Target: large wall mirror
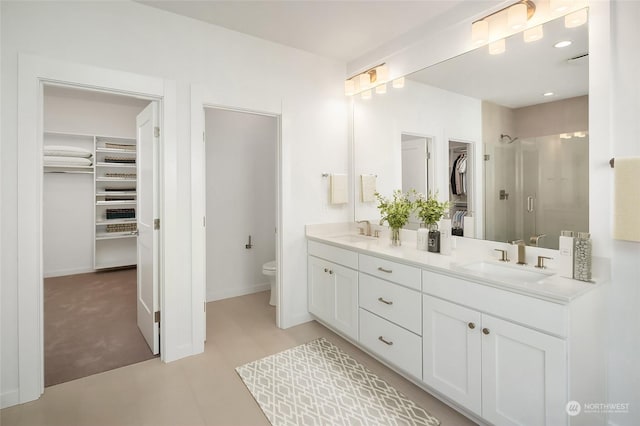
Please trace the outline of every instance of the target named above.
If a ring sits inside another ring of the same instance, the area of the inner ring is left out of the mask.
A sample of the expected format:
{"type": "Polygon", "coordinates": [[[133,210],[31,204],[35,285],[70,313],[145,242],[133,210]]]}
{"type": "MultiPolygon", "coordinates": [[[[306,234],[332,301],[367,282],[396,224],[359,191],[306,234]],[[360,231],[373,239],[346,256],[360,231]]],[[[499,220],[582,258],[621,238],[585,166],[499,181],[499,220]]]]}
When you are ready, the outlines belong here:
{"type": "Polygon", "coordinates": [[[543,38],[528,43],[520,33],[507,38],[505,53],[491,55],[485,46],[406,76],[404,88],[387,88],[386,94],[374,94],[370,100],[354,96],[353,103],[355,220],[379,220],[376,202],[362,202],[360,175],[375,175],[377,192],[389,196],[394,189],[408,190],[410,186],[421,192],[431,192],[451,202],[451,216],[464,236],[499,241],[524,240],[526,244],[557,249],[560,230],[588,231],[589,222],[588,213],[588,25],[566,28],[563,17],[543,24],[543,38]]]}

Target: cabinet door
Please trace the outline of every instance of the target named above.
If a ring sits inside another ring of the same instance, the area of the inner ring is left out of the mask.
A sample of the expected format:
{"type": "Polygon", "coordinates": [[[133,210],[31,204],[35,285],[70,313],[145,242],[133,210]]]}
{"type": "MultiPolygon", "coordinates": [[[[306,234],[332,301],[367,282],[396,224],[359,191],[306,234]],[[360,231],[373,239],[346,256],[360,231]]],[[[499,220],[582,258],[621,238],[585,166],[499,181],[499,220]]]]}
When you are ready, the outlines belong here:
{"type": "Polygon", "coordinates": [[[477,414],[481,415],[482,402],[481,395],[482,388],[481,381],[481,314],[473,310],[429,296],[423,295],[423,381],[438,391],[477,414]]]}
{"type": "Polygon", "coordinates": [[[332,325],[349,337],[355,340],[358,340],[358,280],[357,271],[334,264],[330,264],[329,276],[331,281],[333,306],[332,325]]]}
{"type": "Polygon", "coordinates": [[[331,322],[333,306],[332,305],[333,295],[328,273],[329,269],[329,262],[309,255],[308,260],[308,311],[327,323],[331,322]]]}
{"type": "Polygon", "coordinates": [[[554,337],[502,320],[486,315],[482,315],[482,371],[483,417],[496,425],[567,425],[567,417],[565,410],[567,395],[566,347],[564,340],[554,337]]]}

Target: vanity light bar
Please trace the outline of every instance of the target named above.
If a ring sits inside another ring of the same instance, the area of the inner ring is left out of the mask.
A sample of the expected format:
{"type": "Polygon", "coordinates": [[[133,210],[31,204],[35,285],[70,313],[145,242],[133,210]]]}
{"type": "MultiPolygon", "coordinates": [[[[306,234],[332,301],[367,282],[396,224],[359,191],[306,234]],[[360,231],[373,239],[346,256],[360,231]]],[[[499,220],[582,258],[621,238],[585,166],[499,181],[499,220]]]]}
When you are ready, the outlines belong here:
{"type": "MultiPolygon", "coordinates": [[[[505,19],[498,19],[492,25],[499,25],[499,31],[493,31],[499,34],[504,34],[510,31],[523,29],[527,24],[528,20],[535,14],[536,6],[534,2],[530,0],[522,0],[517,2],[475,21],[472,24],[471,33],[472,44],[476,47],[486,44],[489,40],[491,18],[495,18],[500,17],[505,19]],[[508,26],[504,29],[504,21],[508,26]]],[[[505,52],[505,43],[504,39],[498,39],[489,44],[489,53],[493,55],[499,54],[505,52]]],[[[542,28],[540,28],[525,34],[525,41],[530,42],[542,38],[542,28]]]]}
{"type": "MultiPolygon", "coordinates": [[[[383,63],[351,77],[345,81],[345,96],[352,96],[361,92],[362,99],[371,99],[372,91],[374,89],[376,94],[383,94],[387,92],[387,83],[389,82],[388,67],[385,63],[383,63]]],[[[397,88],[404,86],[404,77],[393,80],[392,87],[397,88]],[[399,87],[397,81],[401,81],[401,85],[399,87]]]]}

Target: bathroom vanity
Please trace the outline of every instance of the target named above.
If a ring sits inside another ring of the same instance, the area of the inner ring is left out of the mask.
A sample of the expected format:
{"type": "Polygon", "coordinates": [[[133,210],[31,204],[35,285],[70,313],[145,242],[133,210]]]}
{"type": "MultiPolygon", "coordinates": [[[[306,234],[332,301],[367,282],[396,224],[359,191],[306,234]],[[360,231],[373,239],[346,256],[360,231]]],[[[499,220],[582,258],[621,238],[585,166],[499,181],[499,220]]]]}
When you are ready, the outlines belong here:
{"type": "Polygon", "coordinates": [[[460,238],[452,255],[446,256],[417,250],[410,230],[405,233],[402,247],[392,247],[386,235],[376,238],[358,235],[353,226],[345,225],[311,225],[307,227],[308,249],[308,308],[315,318],[426,390],[478,422],[500,425],[537,425],[604,424],[599,414],[570,417],[565,409],[568,401],[589,402],[604,402],[604,350],[603,291],[607,273],[602,269],[597,283],[586,283],[557,276],[553,269],[539,270],[530,265],[518,266],[495,261],[494,249],[508,249],[499,243],[460,238]]]}

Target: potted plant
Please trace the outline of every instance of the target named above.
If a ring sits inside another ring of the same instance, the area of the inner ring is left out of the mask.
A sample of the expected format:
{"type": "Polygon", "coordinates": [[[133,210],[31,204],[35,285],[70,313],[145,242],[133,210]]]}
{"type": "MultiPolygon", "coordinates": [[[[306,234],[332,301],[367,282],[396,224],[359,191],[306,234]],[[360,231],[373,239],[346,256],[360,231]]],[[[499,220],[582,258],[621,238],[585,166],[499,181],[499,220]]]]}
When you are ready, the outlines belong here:
{"type": "Polygon", "coordinates": [[[418,194],[415,201],[418,216],[421,220],[429,229],[427,251],[438,253],[440,250],[440,233],[438,230],[438,222],[441,220],[449,206],[448,201],[441,202],[437,200],[437,198],[431,194],[427,197],[422,194],[418,194]]]}
{"type": "Polygon", "coordinates": [[[382,216],[380,222],[381,226],[386,220],[390,228],[391,234],[391,241],[392,245],[397,246],[401,245],[400,236],[400,229],[407,223],[409,218],[415,207],[414,201],[412,201],[409,194],[405,194],[400,190],[395,190],[390,199],[383,196],[377,192],[375,194],[379,204],[377,206],[382,216]]]}

